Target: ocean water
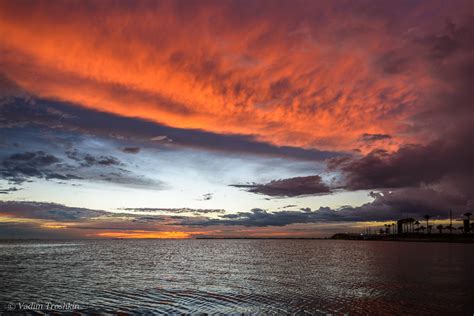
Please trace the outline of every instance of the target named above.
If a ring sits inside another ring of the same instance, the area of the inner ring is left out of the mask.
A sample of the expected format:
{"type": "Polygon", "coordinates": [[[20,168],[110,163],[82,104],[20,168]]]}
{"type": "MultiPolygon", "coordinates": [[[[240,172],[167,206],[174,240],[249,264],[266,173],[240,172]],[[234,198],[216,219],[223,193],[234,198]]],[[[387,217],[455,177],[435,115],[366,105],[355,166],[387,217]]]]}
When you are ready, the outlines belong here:
{"type": "Polygon", "coordinates": [[[474,315],[474,244],[465,244],[322,240],[84,240],[73,241],[13,241],[0,243],[0,311],[9,311],[46,308],[48,303],[57,304],[67,311],[72,303],[82,312],[124,312],[165,314],[169,313],[282,314],[415,315],[474,315]]]}

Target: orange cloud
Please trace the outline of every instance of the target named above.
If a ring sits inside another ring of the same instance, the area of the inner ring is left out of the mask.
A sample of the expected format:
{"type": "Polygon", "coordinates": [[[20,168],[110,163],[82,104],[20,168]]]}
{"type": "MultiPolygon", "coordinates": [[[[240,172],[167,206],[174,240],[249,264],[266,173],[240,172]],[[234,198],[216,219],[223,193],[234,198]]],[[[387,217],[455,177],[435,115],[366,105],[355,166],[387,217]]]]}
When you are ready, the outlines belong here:
{"type": "Polygon", "coordinates": [[[41,225],[42,228],[51,229],[62,229],[67,228],[70,226],[61,223],[57,223],[53,222],[54,223],[46,223],[41,225]]]}
{"type": "Polygon", "coordinates": [[[116,238],[121,238],[142,239],[179,239],[190,238],[191,234],[186,232],[172,231],[164,231],[158,232],[154,231],[134,230],[135,231],[113,232],[102,232],[95,235],[99,237],[116,238]]]}
{"type": "Polygon", "coordinates": [[[72,102],[97,110],[110,112],[120,115],[147,119],[174,127],[196,128],[219,133],[239,133],[255,135],[258,139],[275,144],[338,150],[353,149],[362,133],[399,135],[401,142],[411,141],[403,132],[411,117],[420,111],[420,98],[436,84],[428,75],[422,62],[411,64],[410,71],[388,75],[379,65],[380,57],[406,44],[403,37],[395,37],[382,18],[367,19],[365,15],[350,14],[333,7],[329,3],[297,5],[287,8],[272,2],[258,4],[221,2],[205,3],[155,2],[132,2],[125,8],[125,2],[92,1],[87,3],[68,1],[37,1],[30,3],[1,1],[0,6],[0,65],[7,75],[27,90],[41,96],[72,102]]]}

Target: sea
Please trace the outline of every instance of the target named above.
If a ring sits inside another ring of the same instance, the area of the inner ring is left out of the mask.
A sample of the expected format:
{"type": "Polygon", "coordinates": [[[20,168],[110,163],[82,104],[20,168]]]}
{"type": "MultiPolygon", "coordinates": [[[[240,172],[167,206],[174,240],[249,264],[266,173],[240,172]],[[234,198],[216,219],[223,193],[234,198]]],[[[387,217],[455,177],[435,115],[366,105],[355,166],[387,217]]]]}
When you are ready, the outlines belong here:
{"type": "Polygon", "coordinates": [[[321,315],[474,315],[474,244],[421,242],[319,240],[265,239],[194,239],[172,240],[159,239],[139,240],[124,239],[120,240],[56,240],[0,241],[0,311],[7,313],[53,312],[66,313],[80,312],[84,313],[177,314],[321,315]]]}

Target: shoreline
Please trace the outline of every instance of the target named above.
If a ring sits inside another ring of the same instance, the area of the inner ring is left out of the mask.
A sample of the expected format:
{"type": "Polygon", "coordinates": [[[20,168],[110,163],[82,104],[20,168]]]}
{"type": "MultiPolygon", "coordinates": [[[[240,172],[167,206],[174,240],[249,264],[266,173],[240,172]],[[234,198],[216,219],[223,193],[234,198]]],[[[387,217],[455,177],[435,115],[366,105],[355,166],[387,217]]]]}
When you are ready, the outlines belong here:
{"type": "Polygon", "coordinates": [[[455,234],[457,235],[441,234],[442,235],[434,234],[428,234],[422,235],[418,234],[400,235],[368,235],[346,234],[341,233],[333,235],[330,239],[333,240],[345,240],[368,241],[386,241],[409,242],[430,242],[453,243],[474,243],[474,234],[467,235],[455,234]]]}
{"type": "Polygon", "coordinates": [[[383,241],[406,242],[428,242],[451,243],[462,243],[467,244],[474,243],[474,235],[470,236],[454,235],[456,236],[429,236],[425,237],[417,236],[391,236],[369,235],[345,234],[336,234],[330,237],[203,237],[179,239],[171,238],[114,238],[92,239],[0,239],[0,243],[25,242],[53,242],[89,241],[124,240],[337,240],[360,241],[383,241]]]}

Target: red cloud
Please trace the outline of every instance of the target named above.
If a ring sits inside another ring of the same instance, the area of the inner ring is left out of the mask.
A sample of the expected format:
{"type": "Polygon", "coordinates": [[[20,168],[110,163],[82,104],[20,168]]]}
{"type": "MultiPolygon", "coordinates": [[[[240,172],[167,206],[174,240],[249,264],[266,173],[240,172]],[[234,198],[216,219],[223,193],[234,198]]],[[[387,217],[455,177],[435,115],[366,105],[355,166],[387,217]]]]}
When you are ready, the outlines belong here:
{"type": "MultiPolygon", "coordinates": [[[[412,117],[426,109],[426,94],[446,88],[431,75],[422,44],[412,44],[433,22],[419,20],[426,8],[417,6],[409,10],[384,3],[366,7],[358,5],[343,7],[336,3],[270,2],[246,3],[238,2],[130,2],[91,1],[87,3],[38,1],[30,3],[4,1],[0,5],[0,38],[1,66],[6,75],[28,90],[38,95],[73,102],[88,107],[121,115],[148,119],[174,127],[195,128],[221,133],[253,134],[260,140],[275,144],[342,150],[352,149],[363,133],[395,135],[404,143],[415,140],[411,134],[405,133],[412,117]]],[[[455,13],[464,7],[460,2],[451,9],[455,13]]],[[[430,9],[435,11],[439,4],[430,2],[430,9]]]]}

